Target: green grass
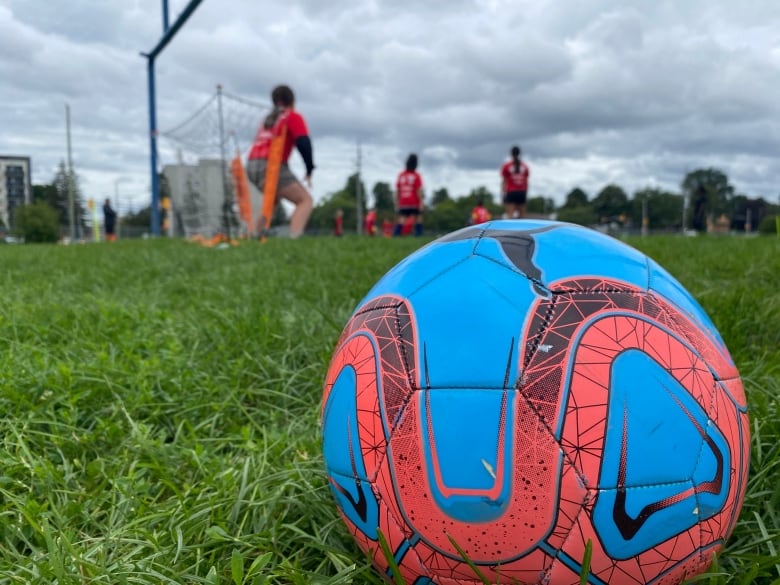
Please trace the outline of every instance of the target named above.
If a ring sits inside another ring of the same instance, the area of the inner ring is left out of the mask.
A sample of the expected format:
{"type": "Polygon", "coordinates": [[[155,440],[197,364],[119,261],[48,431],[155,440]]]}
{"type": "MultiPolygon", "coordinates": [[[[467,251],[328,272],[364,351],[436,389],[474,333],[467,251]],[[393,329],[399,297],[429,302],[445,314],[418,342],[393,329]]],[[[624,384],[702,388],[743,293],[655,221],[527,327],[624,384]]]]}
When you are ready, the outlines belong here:
{"type": "MultiPolygon", "coordinates": [[[[359,300],[385,271],[421,244],[419,239],[384,240],[318,238],[250,243],[221,251],[169,240],[119,242],[111,246],[0,246],[0,584],[323,583],[382,583],[352,541],[337,514],[324,477],[318,424],[323,378],[338,335],[359,300]]],[[[654,237],[629,241],[670,270],[704,306],[723,336],[741,372],[749,398],[753,436],[751,478],[741,520],[706,583],[769,583],[780,579],[780,380],[780,239],[654,237]]]]}

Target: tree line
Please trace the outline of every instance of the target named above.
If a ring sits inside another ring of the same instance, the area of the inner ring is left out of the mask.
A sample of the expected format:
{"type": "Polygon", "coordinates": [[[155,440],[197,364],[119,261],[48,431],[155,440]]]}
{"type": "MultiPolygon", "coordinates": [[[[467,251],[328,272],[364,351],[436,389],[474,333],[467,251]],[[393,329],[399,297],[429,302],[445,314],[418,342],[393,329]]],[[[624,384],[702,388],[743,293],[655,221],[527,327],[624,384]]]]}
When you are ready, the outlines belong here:
{"type": "MultiPolygon", "coordinates": [[[[620,185],[608,184],[592,197],[579,187],[575,187],[566,195],[563,203],[557,206],[550,196],[531,196],[527,202],[527,214],[532,217],[553,217],[559,220],[588,226],[610,225],[628,229],[640,229],[645,221],[645,227],[654,231],[680,231],[683,227],[690,229],[697,227],[695,213],[698,209],[713,223],[727,221],[727,229],[741,231],[774,230],[774,216],[780,214],[780,206],[764,200],[737,193],[724,172],[715,168],[696,169],[686,174],[681,183],[681,191],[677,193],[657,188],[647,188],[636,191],[631,197],[620,185]]],[[[309,227],[324,234],[332,229],[336,210],[343,210],[344,224],[349,229],[357,229],[357,203],[359,193],[364,217],[368,208],[373,207],[381,224],[383,218],[394,219],[394,192],[388,182],[377,182],[369,193],[356,173],[348,177],[344,188],[328,195],[314,207],[309,227]]],[[[424,224],[427,231],[437,233],[452,231],[467,224],[471,211],[481,198],[494,217],[500,217],[503,211],[499,196],[482,185],[463,195],[453,197],[446,187],[433,191],[425,200],[424,224]]]]}
{"type": "MultiPolygon", "coordinates": [[[[560,206],[550,196],[533,196],[527,202],[527,212],[530,217],[547,217],[588,226],[609,225],[627,229],[640,229],[645,221],[648,229],[655,231],[676,231],[697,227],[695,213],[698,208],[713,222],[725,221],[729,230],[775,232],[775,216],[780,215],[780,205],[737,193],[724,172],[715,168],[696,169],[686,174],[677,193],[655,188],[641,189],[629,196],[621,186],[608,184],[592,197],[579,187],[572,188],[560,206]]],[[[32,185],[32,204],[15,209],[15,233],[32,242],[56,242],[69,230],[68,191],[69,172],[62,161],[50,184],[32,185]]],[[[386,218],[393,222],[395,211],[393,187],[387,182],[377,182],[369,192],[356,173],[349,176],[344,187],[319,201],[312,212],[309,229],[316,233],[330,233],[337,210],[342,209],[345,227],[349,230],[357,229],[357,202],[360,195],[362,218],[371,206],[376,210],[379,224],[386,218]]],[[[502,210],[500,196],[479,185],[466,195],[452,196],[446,187],[435,190],[425,200],[424,226],[429,233],[445,233],[465,226],[478,200],[483,200],[494,217],[500,217],[502,210]]],[[[72,176],[77,238],[87,231],[87,215],[77,177],[72,176]]],[[[152,208],[147,206],[135,213],[123,215],[122,225],[149,228],[152,208]]],[[[285,222],[283,209],[280,205],[278,221],[285,222]]]]}

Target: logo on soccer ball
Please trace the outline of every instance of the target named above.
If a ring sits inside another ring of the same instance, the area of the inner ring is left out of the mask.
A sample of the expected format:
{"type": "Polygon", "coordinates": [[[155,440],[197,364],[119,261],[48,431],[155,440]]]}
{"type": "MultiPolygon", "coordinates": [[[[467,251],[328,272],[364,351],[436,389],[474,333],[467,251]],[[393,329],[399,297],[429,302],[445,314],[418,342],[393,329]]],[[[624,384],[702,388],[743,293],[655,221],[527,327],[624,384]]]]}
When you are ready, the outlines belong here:
{"type": "Polygon", "coordinates": [[[332,491],[348,529],[379,571],[392,578],[394,565],[407,583],[513,582],[550,584],[578,582],[587,546],[591,546],[588,583],[675,583],[705,570],[734,527],[745,492],[749,455],[749,426],[741,380],[723,342],[705,312],[675,279],[649,258],[610,237],[574,225],[539,221],[495,221],[444,236],[402,261],[375,285],[348,322],[339,340],[326,377],[322,412],[324,457],[332,491]],[[394,558],[387,558],[379,543],[383,536],[394,558]]]}

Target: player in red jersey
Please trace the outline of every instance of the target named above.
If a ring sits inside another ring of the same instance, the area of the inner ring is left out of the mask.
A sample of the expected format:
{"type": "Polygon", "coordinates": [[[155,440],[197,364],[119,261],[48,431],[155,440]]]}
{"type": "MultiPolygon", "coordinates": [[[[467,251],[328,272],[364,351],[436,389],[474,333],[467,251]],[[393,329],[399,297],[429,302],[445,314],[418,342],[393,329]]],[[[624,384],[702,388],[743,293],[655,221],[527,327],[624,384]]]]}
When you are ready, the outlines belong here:
{"type": "Polygon", "coordinates": [[[392,237],[393,229],[393,223],[389,217],[383,217],[382,228],[383,236],[387,238],[392,237]]]}
{"type": "Polygon", "coordinates": [[[285,139],[282,155],[282,163],[279,173],[277,195],[291,202],[296,206],[290,220],[290,237],[295,238],[301,235],[304,231],[313,207],[313,201],[311,195],[290,170],[288,162],[292,150],[295,146],[303,158],[306,170],[305,182],[311,189],[311,176],[314,168],[312,146],[305,120],[294,108],[295,99],[292,89],[284,84],[274,88],[271,95],[274,108],[261,125],[248,155],[247,174],[250,180],[263,192],[270,146],[273,138],[280,136],[285,132],[285,139]]]}
{"type": "Polygon", "coordinates": [[[529,168],[527,164],[521,160],[521,150],[519,146],[513,146],[510,151],[511,159],[502,165],[500,173],[502,177],[502,190],[504,207],[507,218],[521,218],[525,217],[525,212],[528,186],[529,168]]]}
{"type": "Polygon", "coordinates": [[[397,214],[395,227],[393,232],[393,236],[400,236],[406,221],[412,215],[415,220],[415,235],[422,235],[422,216],[423,206],[422,179],[417,170],[418,160],[417,155],[412,153],[407,158],[405,170],[398,175],[396,186],[396,202],[397,214]]]}
{"type": "Polygon", "coordinates": [[[365,218],[364,225],[364,230],[367,235],[372,236],[376,235],[377,229],[376,223],[377,217],[376,210],[373,208],[369,209],[365,218]]]}
{"type": "Polygon", "coordinates": [[[479,197],[477,201],[477,205],[473,209],[471,213],[469,224],[471,225],[475,225],[489,221],[491,219],[491,215],[487,207],[485,207],[483,198],[479,197]]]}

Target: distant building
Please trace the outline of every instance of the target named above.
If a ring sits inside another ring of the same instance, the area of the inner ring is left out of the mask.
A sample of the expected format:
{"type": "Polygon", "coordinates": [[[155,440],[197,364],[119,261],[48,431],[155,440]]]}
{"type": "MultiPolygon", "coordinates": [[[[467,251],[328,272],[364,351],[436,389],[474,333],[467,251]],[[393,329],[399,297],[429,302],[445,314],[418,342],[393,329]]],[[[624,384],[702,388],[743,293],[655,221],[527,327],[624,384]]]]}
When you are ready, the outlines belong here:
{"type": "Polygon", "coordinates": [[[8,228],[14,228],[14,210],[19,206],[31,203],[32,197],[31,172],[31,162],[30,157],[0,155],[0,222],[8,228]]]}

